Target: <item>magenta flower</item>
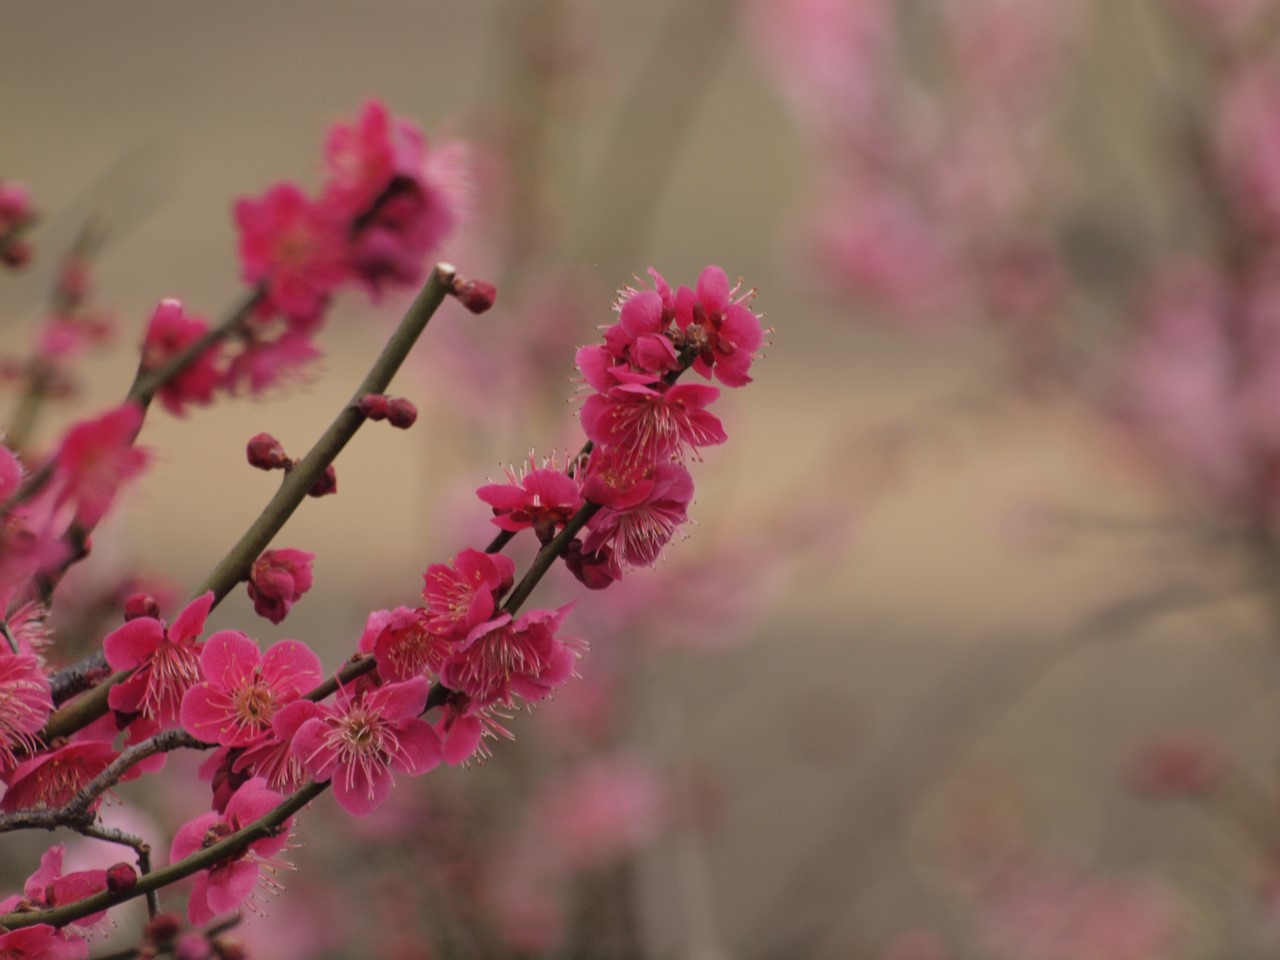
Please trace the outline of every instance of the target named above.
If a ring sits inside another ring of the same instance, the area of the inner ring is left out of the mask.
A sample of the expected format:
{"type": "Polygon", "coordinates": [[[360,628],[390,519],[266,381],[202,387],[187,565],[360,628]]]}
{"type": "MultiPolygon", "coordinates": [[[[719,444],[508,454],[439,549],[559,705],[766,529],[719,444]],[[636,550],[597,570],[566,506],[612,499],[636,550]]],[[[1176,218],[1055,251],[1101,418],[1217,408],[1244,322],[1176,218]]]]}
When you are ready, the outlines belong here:
{"type": "Polygon", "coordinates": [[[231,361],[225,377],[228,388],[234,391],[247,384],[250,393],[256,396],[280,383],[304,376],[306,366],[322,355],[306,333],[287,331],[273,340],[254,339],[231,361]]]}
{"type": "Polygon", "coordinates": [[[531,453],[528,462],[518,473],[509,468],[506,472],[508,482],[503,484],[487,484],[477,489],[477,497],[493,508],[493,523],[505,531],[514,532],[533,527],[543,542],[549,539],[557,527],[563,526],[583,505],[581,483],[556,466],[554,459],[537,468],[531,453]]]}
{"type": "MultiPolygon", "coordinates": [[[[626,566],[649,566],[655,563],[679,526],[688,521],[687,508],[693,496],[694,487],[691,475],[677,462],[660,463],[631,485],[623,497],[608,498],[609,489],[598,474],[588,475],[585,488],[591,501],[607,505],[590,519],[582,548],[586,554],[599,553],[606,549],[615,561],[626,566]]],[[[596,451],[602,462],[608,462],[610,450],[596,451]]]]}
{"type": "Polygon", "coordinates": [[[7,960],[85,960],[89,955],[89,945],[84,939],[71,939],[61,931],[44,924],[38,924],[5,933],[0,933],[0,958],[7,960]]]}
{"type": "Polygon", "coordinates": [[[295,602],[311,588],[313,582],[312,565],[316,554],[291,548],[264,551],[252,564],[248,585],[248,593],[254,604],[255,612],[276,624],[284,619],[295,602]]]}
{"type": "Polygon", "coordinates": [[[132,445],[143,420],[143,409],[136,404],[127,403],[95,419],[81,422],[72,427],[65,436],[57,456],[57,465],[64,481],[57,501],[59,505],[73,500],[76,504],[75,522],[86,527],[93,527],[105,516],[121,486],[141,473],[148,460],[148,454],[132,445]]]}
{"type": "Polygon", "coordinates": [[[284,315],[295,332],[310,332],[318,323],[330,295],[346,278],[344,223],[336,218],[328,205],[311,201],[297,185],[285,182],[272,186],[259,200],[241,199],[235,205],[235,220],[240,232],[240,252],[244,280],[251,285],[264,284],[266,293],[266,309],[284,315]]]}
{"type": "MultiPolygon", "coordinates": [[[[286,847],[291,823],[289,819],[278,834],[251,843],[239,853],[197,874],[188,904],[187,915],[192,924],[204,924],[218,915],[237,909],[251,894],[260,881],[263,867],[271,871],[288,865],[275,857],[286,847]]],[[[239,788],[227,804],[224,813],[210,812],[197,817],[179,828],[171,845],[170,858],[174,863],[229,836],[264,816],[281,803],[282,796],[266,787],[263,779],[253,778],[239,788]]]]}
{"type": "MultiPolygon", "coordinates": [[[[190,346],[209,330],[208,325],[202,318],[184,314],[182,302],[175,299],[163,299],[153,314],[143,347],[142,368],[148,370],[156,369],[190,346]]],[[[166,409],[178,416],[184,415],[186,405],[208,405],[224,376],[219,368],[219,345],[214,345],[201,353],[184,369],[160,387],[157,396],[166,409]]]]}
{"type": "Polygon", "coordinates": [[[0,443],[0,501],[6,501],[20,488],[24,473],[21,463],[17,455],[6,446],[0,443]]]}
{"type": "MultiPolygon", "coordinates": [[[[50,848],[42,855],[39,867],[25,882],[23,896],[16,895],[0,900],[0,914],[22,909],[45,909],[74,902],[106,889],[106,871],[101,869],[80,871],[62,875],[65,846],[60,844],[50,848]]],[[[77,920],[74,932],[83,934],[106,914],[104,910],[77,920]]]]}
{"type": "Polygon", "coordinates": [[[444,241],[461,217],[467,178],[465,152],[459,143],[430,149],[417,126],[402,118],[393,118],[381,102],[370,100],[352,124],[335,124],[324,146],[329,175],[322,202],[346,222],[356,225],[348,255],[351,268],[376,297],[385,281],[410,285],[420,281],[428,255],[444,241]]]}
{"type": "Polygon", "coordinates": [[[447,638],[430,632],[426,622],[426,611],[420,608],[399,607],[392,610],[373,611],[368,618],[358,646],[361,652],[374,655],[378,663],[378,674],[384,680],[395,682],[407,680],[417,676],[433,677],[452,650],[452,644],[447,638]]]}
{"type": "Polygon", "coordinates": [[[34,753],[40,744],[39,734],[52,711],[51,690],[37,657],[30,654],[10,654],[5,643],[0,651],[0,772],[4,772],[14,767],[17,753],[34,753]]]}
{"type": "Polygon", "coordinates": [[[188,604],[167,627],[156,617],[139,617],[129,621],[106,637],[103,642],[106,658],[113,670],[133,670],[132,676],[110,689],[107,702],[113,710],[125,714],[139,714],[163,728],[178,725],[180,707],[186,692],[200,680],[198,639],[215,598],[211,590],[188,604]]]}
{"type": "Polygon", "coordinates": [[[514,580],[515,562],[503,554],[489,554],[469,548],[459,552],[451,566],[444,564],[432,564],[424,575],[425,584],[423,594],[426,601],[426,622],[431,632],[450,638],[463,638],[474,627],[490,619],[497,608],[497,598],[511,587],[514,580]]]}
{"type": "Polygon", "coordinates": [[[653,464],[674,457],[682,460],[686,446],[692,448],[723,443],[728,438],[719,419],[703,409],[720,396],[718,388],[699,384],[648,387],[638,384],[616,387],[607,394],[592,394],[586,398],[580,416],[584,432],[596,444],[618,448],[640,463],[653,464]]]}
{"type": "Polygon", "coordinates": [[[419,717],[425,707],[428,691],[426,678],[416,677],[407,681],[365,690],[361,695],[340,689],[335,705],[317,707],[319,714],[301,725],[293,739],[293,750],[310,776],[317,781],[331,780],[338,803],[354,815],[365,815],[385,803],[394,784],[393,770],[417,776],[437,766],[441,759],[441,744],[433,728],[419,717]]]}
{"type": "Polygon", "coordinates": [[[754,297],[754,290],[734,300],[738,287],[731,287],[724,271],[716,266],[707,266],[698,277],[696,293],[682,286],[676,296],[675,324],[684,335],[685,345],[696,353],[693,369],[708,379],[713,375],[727,387],[740,387],[752,381],[747,372],[763,340],[763,331],[755,314],[744,305],[754,297]]]}
{"type": "MultiPolygon", "coordinates": [[[[8,788],[0,802],[0,810],[9,811],[24,809],[57,808],[67,803],[90,781],[104,770],[119,755],[110,742],[105,740],[85,740],[70,743],[56,750],[44,753],[20,763],[6,779],[8,788]]],[[[100,796],[89,808],[94,811],[101,802],[100,796]]]]}
{"type": "Polygon", "coordinates": [[[256,642],[238,631],[224,630],[211,635],[205,642],[200,657],[201,673],[207,679],[188,690],[181,704],[181,724],[188,733],[206,742],[235,747],[248,746],[270,731],[274,717],[279,709],[316,685],[324,675],[319,657],[302,642],[283,639],[261,654],[256,642]]]}
{"type": "Polygon", "coordinates": [[[509,614],[504,614],[473,629],[455,648],[457,652],[442,666],[440,677],[446,687],[467,694],[479,708],[497,703],[508,704],[517,696],[531,702],[542,699],[571,676],[578,656],[579,641],[557,637],[556,633],[573,605],[569,604],[554,611],[531,610],[514,621],[509,614]]]}

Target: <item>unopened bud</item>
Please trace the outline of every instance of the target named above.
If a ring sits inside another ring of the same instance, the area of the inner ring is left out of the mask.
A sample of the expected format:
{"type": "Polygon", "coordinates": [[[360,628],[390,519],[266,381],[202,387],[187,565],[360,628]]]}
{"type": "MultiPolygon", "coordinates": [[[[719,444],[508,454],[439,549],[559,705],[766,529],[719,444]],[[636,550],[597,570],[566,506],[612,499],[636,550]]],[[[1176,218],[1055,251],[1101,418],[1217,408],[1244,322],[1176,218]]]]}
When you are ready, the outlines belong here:
{"type": "Polygon", "coordinates": [[[288,458],[280,442],[267,433],[259,433],[251,438],[248,442],[246,450],[248,463],[255,468],[268,471],[278,469],[282,469],[289,463],[288,458]]]}
{"type": "Polygon", "coordinates": [[[107,888],[109,892],[115,895],[127,893],[133,889],[137,882],[138,876],[133,866],[123,861],[110,867],[106,872],[107,888]]]}
{"type": "Polygon", "coordinates": [[[143,593],[135,593],[125,601],[124,616],[125,622],[142,617],[146,617],[158,619],[160,615],[160,608],[158,602],[151,595],[143,593]]]}
{"type": "Polygon", "coordinates": [[[388,398],[382,394],[369,393],[362,396],[358,403],[358,409],[361,414],[371,420],[378,421],[388,418],[388,398]]]}
{"type": "Polygon", "coordinates": [[[183,922],[178,915],[171,913],[157,913],[144,928],[144,937],[147,942],[160,947],[168,947],[183,929],[183,922]]]}
{"type": "Polygon", "coordinates": [[[32,254],[32,249],[26,241],[20,240],[14,240],[4,245],[0,252],[0,256],[6,265],[15,269],[23,267],[30,261],[32,254]]]}
{"type": "Polygon", "coordinates": [[[336,470],[333,465],[329,465],[324,472],[314,483],[307,495],[314,497],[320,497],[336,493],[337,489],[336,470]]]}
{"type": "Polygon", "coordinates": [[[496,299],[496,287],[491,283],[480,280],[463,280],[459,278],[455,278],[451,286],[450,291],[468,310],[475,314],[482,314],[492,307],[496,299]]]}
{"type": "Polygon", "coordinates": [[[392,426],[401,429],[406,429],[412,426],[416,420],[418,415],[416,407],[411,401],[403,398],[394,398],[388,401],[387,410],[387,419],[392,426]]]}

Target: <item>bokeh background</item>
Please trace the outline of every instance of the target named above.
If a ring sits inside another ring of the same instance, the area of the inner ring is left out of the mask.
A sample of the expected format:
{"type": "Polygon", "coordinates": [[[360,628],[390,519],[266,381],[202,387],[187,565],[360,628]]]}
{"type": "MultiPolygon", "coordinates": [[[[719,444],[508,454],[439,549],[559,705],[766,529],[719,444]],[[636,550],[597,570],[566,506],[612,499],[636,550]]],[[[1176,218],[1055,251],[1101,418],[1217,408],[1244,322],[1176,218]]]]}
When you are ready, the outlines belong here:
{"type": "MultiPolygon", "coordinates": [[[[1230,101],[1237,76],[1275,69],[1269,0],[840,0],[619,3],[578,0],[159,3],[0,5],[0,174],[29,183],[43,215],[32,266],[0,284],[0,345],[8,356],[29,351],[57,257],[89,217],[106,226],[93,297],[119,319],[118,347],[85,361],[81,394],[46,413],[43,435],[123,394],[145,322],[161,296],[217,318],[241,293],[231,203],[282,178],[316,183],[323,129],[376,96],[437,139],[467,139],[476,162],[472,218],[442,253],[464,273],[498,282],[498,306],[481,319],[447,304],[392,389],[420,406],[411,432],[365,429],[339,460],[340,496],[306,503],[277,543],[317,552],[315,588],[278,628],[259,620],[239,593],[211,619],[263,640],[300,636],[340,663],[372,608],[414,602],[425,567],[489,536],[474,488],[528,452],[577,447],[571,349],[609,320],[613,291],[650,266],[686,284],[709,262],[745,279],[774,334],[752,385],[721,400],[730,442],[696,465],[695,527],[650,577],[583,600],[571,623],[592,645],[579,688],[512,722],[517,738],[483,765],[403,786],[389,814],[354,826],[324,798],[304,820],[285,891],[231,932],[263,957],[849,957],[1107,960],[1271,956],[1280,948],[1276,571],[1271,509],[1267,339],[1271,226],[1267,223],[1280,109],[1268,86],[1230,101]],[[1259,384],[1246,405],[1223,401],[1245,375],[1259,384]],[[1218,481],[1237,457],[1252,494],[1218,481]],[[599,793],[569,777],[601,763],[599,793]],[[1167,313],[1174,333],[1142,353],[1167,313]]],[[[244,440],[266,429],[299,455],[341,406],[405,303],[340,299],[313,376],[275,397],[150,419],[142,436],[156,463],[96,544],[73,589],[102,591],[126,569],[169,578],[180,601],[258,513],[275,481],[244,466],[244,440]]],[[[159,846],[204,803],[203,785],[173,775],[168,792],[129,790],[105,815],[137,817],[159,846]]],[[[20,880],[39,849],[6,837],[0,870],[20,880]]],[[[567,577],[549,584],[539,605],[575,594],[567,577]]],[[[97,953],[129,944],[127,919],[97,953]]]]}

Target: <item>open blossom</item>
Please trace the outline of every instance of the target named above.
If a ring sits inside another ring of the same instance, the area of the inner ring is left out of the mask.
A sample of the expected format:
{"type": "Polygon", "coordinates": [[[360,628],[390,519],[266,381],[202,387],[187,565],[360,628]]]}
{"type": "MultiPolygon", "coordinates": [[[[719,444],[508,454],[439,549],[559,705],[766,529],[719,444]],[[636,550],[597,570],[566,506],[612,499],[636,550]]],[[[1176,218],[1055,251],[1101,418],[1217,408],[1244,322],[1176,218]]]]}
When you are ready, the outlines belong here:
{"type": "Polygon", "coordinates": [[[225,630],[213,634],[205,641],[200,657],[201,672],[205,679],[187,691],[181,706],[181,718],[184,729],[201,740],[226,746],[248,746],[271,730],[274,717],[279,709],[315,686],[324,676],[319,657],[303,643],[293,640],[283,640],[273,645],[263,655],[255,641],[237,631],[225,630]]]}
{"type": "Polygon", "coordinates": [[[515,562],[503,554],[489,554],[472,549],[464,549],[455,558],[452,566],[444,564],[432,564],[424,575],[427,625],[432,632],[454,638],[463,637],[477,625],[489,620],[497,609],[497,598],[509,589],[514,581],[515,562]]]}
{"type": "Polygon", "coordinates": [[[70,501],[76,504],[75,521],[82,526],[94,526],[107,513],[121,486],[141,473],[148,460],[148,454],[132,445],[144,418],[142,408],[135,403],[127,403],[101,416],[76,424],[67,432],[57,456],[57,464],[63,485],[58,496],[59,504],[70,501]]]}
{"type": "Polygon", "coordinates": [[[292,748],[311,777],[318,781],[331,780],[336,801],[353,815],[365,815],[385,803],[394,784],[393,770],[415,776],[431,771],[441,761],[441,744],[433,728],[421,718],[429,690],[426,678],[416,677],[410,680],[356,692],[344,688],[338,692],[336,705],[314,705],[315,715],[297,729],[292,748]]]}
{"type": "Polygon", "coordinates": [[[755,295],[753,290],[735,300],[738,287],[731,287],[725,271],[717,266],[708,266],[700,273],[695,292],[682,286],[676,294],[675,324],[684,335],[685,343],[697,354],[692,369],[709,379],[712,375],[727,386],[738,387],[752,382],[748,372],[756,352],[763,342],[763,334],[758,317],[745,305],[755,295]]]}
{"type": "Polygon", "coordinates": [[[200,680],[198,639],[213,603],[214,595],[211,590],[189,603],[167,627],[156,617],[139,617],[129,621],[106,637],[103,642],[106,659],[113,670],[133,670],[132,676],[110,689],[107,702],[113,710],[125,714],[139,714],[163,727],[178,725],[180,707],[186,692],[200,680]]]}
{"type": "MultiPolygon", "coordinates": [[[[106,871],[101,869],[78,871],[63,875],[64,845],[59,844],[50,848],[42,855],[38,869],[26,880],[22,897],[16,895],[0,900],[0,913],[7,913],[24,907],[42,909],[73,902],[98,892],[106,888],[106,871]]],[[[90,926],[105,915],[105,910],[81,919],[77,925],[83,927],[90,926]]]]}
{"type": "MultiPolygon", "coordinates": [[[[679,526],[688,520],[687,509],[694,492],[692,477],[679,463],[667,462],[658,464],[639,477],[622,496],[609,503],[588,493],[593,502],[606,505],[590,519],[582,550],[587,553],[599,553],[607,546],[611,557],[624,566],[649,566],[655,563],[679,526]]],[[[592,476],[587,476],[588,489],[592,489],[592,476]]],[[[598,484],[602,491],[608,489],[603,482],[598,484]]],[[[602,452],[607,460],[608,450],[602,452]]]]}
{"type": "MultiPolygon", "coordinates": [[[[22,762],[5,778],[8,788],[0,802],[0,810],[9,811],[24,809],[55,808],[65,805],[87,784],[107,767],[119,755],[110,742],[105,740],[83,740],[70,743],[22,762]]],[[[102,801],[100,796],[90,805],[89,810],[95,810],[102,801]]]]}
{"type": "Polygon", "coordinates": [[[51,690],[38,660],[34,655],[9,653],[5,644],[0,649],[0,773],[9,769],[15,765],[15,754],[34,752],[39,743],[38,735],[52,711],[51,690]]]}
{"type": "MultiPolygon", "coordinates": [[[[155,370],[200,339],[210,329],[203,319],[184,313],[182,302],[175,299],[163,299],[154,311],[143,346],[142,369],[155,370]]],[[[219,368],[220,347],[215,345],[206,349],[182,370],[160,387],[156,397],[172,414],[183,416],[186,405],[208,405],[224,376],[219,368]]]]}
{"type": "Polygon", "coordinates": [[[444,241],[460,219],[466,189],[465,152],[459,143],[429,148],[420,130],[406,118],[392,117],[383,103],[370,99],[352,124],[339,123],[333,126],[324,145],[328,175],[322,203],[355,227],[350,233],[349,266],[376,296],[385,283],[416,284],[422,277],[428,257],[444,241]]]}
{"type": "Polygon", "coordinates": [[[280,383],[304,377],[307,365],[321,356],[308,335],[297,331],[287,331],[272,340],[252,339],[228,366],[225,376],[229,389],[238,390],[246,384],[252,395],[257,395],[280,383]]]}
{"type": "Polygon", "coordinates": [[[708,385],[694,384],[657,385],[652,387],[637,384],[615,387],[608,395],[596,393],[587,397],[581,410],[581,423],[588,438],[599,445],[619,448],[638,461],[650,464],[675,457],[682,460],[686,449],[723,443],[727,438],[720,420],[704,408],[719,397],[719,390],[708,385]]]}
{"type": "Polygon", "coordinates": [[[449,688],[467,694],[479,708],[497,703],[508,704],[518,697],[531,702],[543,699],[572,675],[581,641],[555,636],[573,604],[569,604],[554,611],[536,610],[527,612],[515,621],[508,613],[473,628],[455,648],[455,652],[441,669],[441,680],[449,688]]]}
{"type": "Polygon", "coordinates": [[[250,570],[248,593],[254,604],[255,612],[276,624],[284,619],[295,602],[312,587],[313,580],[312,565],[316,554],[291,548],[264,551],[254,562],[250,570]]]}
{"type": "MultiPolygon", "coordinates": [[[[205,924],[216,916],[238,908],[251,894],[262,878],[263,868],[273,871],[287,865],[277,857],[287,845],[291,821],[286,821],[279,833],[253,842],[240,852],[197,874],[188,904],[188,920],[194,924],[205,924]]],[[[283,799],[280,794],[267,788],[263,779],[253,778],[241,786],[231,798],[222,814],[211,812],[197,817],[179,828],[171,846],[170,859],[175,862],[206,848],[247,826],[273,810],[283,799]]]]}
{"type": "Polygon", "coordinates": [[[89,955],[89,943],[82,939],[70,938],[61,931],[45,924],[38,924],[0,934],[0,956],[6,960],[85,960],[89,955]]]}
{"type": "Polygon", "coordinates": [[[555,528],[563,526],[583,505],[581,482],[557,467],[553,459],[538,467],[531,452],[527,465],[518,472],[507,469],[507,483],[492,483],[482,486],[476,491],[478,498],[492,507],[494,524],[510,533],[533,527],[542,541],[549,539],[555,528]]]}
{"type": "Polygon", "coordinates": [[[420,608],[398,607],[392,610],[379,610],[370,614],[358,645],[360,652],[374,655],[378,664],[378,674],[384,680],[395,682],[407,680],[417,676],[433,677],[452,650],[452,644],[447,637],[431,632],[426,622],[426,611],[420,608]]]}
{"type": "Polygon", "coordinates": [[[346,278],[344,234],[347,225],[339,220],[328,205],[311,201],[297,185],[286,182],[274,185],[259,200],[241,199],[235,205],[235,219],[240,232],[240,253],[244,278],[247,283],[264,285],[266,312],[283,314],[294,331],[309,332],[317,325],[330,295],[346,278]]]}

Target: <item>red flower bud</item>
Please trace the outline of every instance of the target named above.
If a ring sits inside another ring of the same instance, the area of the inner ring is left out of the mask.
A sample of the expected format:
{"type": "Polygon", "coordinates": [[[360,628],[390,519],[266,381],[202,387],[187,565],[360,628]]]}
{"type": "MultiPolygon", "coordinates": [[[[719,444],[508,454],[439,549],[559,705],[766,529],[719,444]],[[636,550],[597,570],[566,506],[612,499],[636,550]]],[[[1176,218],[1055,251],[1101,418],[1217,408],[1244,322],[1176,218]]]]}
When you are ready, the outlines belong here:
{"type": "Polygon", "coordinates": [[[337,493],[336,469],[333,465],[329,465],[321,476],[315,482],[308,492],[308,496],[319,497],[337,493]]]}
{"type": "Polygon", "coordinates": [[[246,450],[248,463],[255,468],[268,471],[278,469],[282,469],[289,463],[288,458],[280,442],[267,433],[259,433],[249,440],[246,450]]]}
{"type": "Polygon", "coordinates": [[[128,598],[125,603],[124,616],[125,622],[141,617],[160,618],[160,608],[158,602],[150,595],[143,593],[135,593],[128,598]]]}
{"type": "Polygon", "coordinates": [[[455,278],[451,286],[450,292],[470,311],[475,314],[480,314],[485,312],[493,306],[496,299],[496,287],[491,283],[480,280],[473,280],[465,281],[460,278],[455,278]]]}
{"type": "Polygon", "coordinates": [[[358,409],[361,414],[371,420],[378,421],[388,418],[388,398],[382,394],[368,393],[361,397],[358,403],[358,409]]]}
{"type": "Polygon", "coordinates": [[[413,425],[417,418],[417,409],[411,401],[403,398],[394,398],[387,403],[387,419],[392,426],[401,429],[406,429],[413,425]]]}
{"type": "Polygon", "coordinates": [[[159,913],[144,927],[144,939],[150,943],[159,946],[168,946],[183,929],[183,922],[178,915],[171,913],[159,913]]]}
{"type": "Polygon", "coordinates": [[[15,269],[23,267],[30,261],[32,254],[32,249],[26,241],[20,240],[14,240],[0,248],[0,256],[6,265],[15,269]]]}
{"type": "Polygon", "coordinates": [[[137,883],[138,876],[134,867],[127,863],[121,862],[112,866],[106,871],[107,889],[111,894],[122,894],[131,891],[137,883]]]}

